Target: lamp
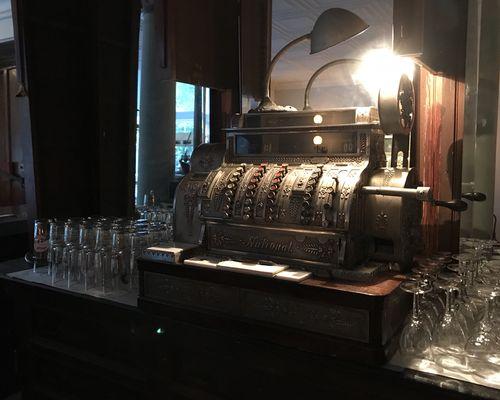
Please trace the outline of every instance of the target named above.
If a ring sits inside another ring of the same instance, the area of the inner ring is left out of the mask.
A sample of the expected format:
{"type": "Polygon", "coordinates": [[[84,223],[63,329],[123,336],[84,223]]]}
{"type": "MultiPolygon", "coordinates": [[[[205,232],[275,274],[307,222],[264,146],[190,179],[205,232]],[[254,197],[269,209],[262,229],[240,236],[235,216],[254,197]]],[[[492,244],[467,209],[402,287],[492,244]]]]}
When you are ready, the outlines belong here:
{"type": "Polygon", "coordinates": [[[314,73],[309,80],[306,87],[304,97],[304,105],[303,110],[310,110],[311,108],[309,102],[309,98],[310,92],[312,85],[316,79],[322,72],[326,70],[337,65],[345,64],[349,63],[360,64],[362,60],[354,59],[339,59],[333,61],[326,64],[321,67],[316,71],[314,73]]]}
{"type": "Polygon", "coordinates": [[[367,29],[368,25],[359,17],[355,14],[347,10],[340,8],[332,8],[323,12],[316,21],[311,32],[297,38],[291,41],[280,50],[278,52],[271,61],[265,77],[265,96],[262,100],[257,108],[251,111],[256,112],[283,111],[283,107],[277,105],[270,99],[270,85],[271,75],[275,65],[282,55],[292,47],[301,42],[310,39],[311,43],[310,48],[310,54],[314,54],[340,43],[361,33],[367,29]]]}

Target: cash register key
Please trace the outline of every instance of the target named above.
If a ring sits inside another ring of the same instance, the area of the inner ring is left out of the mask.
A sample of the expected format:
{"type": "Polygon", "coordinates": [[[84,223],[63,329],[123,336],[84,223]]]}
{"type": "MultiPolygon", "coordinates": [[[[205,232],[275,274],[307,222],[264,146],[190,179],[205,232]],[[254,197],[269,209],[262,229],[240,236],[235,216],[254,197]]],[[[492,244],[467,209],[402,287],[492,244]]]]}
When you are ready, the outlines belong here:
{"type": "Polygon", "coordinates": [[[314,186],[317,182],[317,180],[312,178],[310,178],[307,183],[307,185],[312,186],[310,185],[314,186]]]}
{"type": "Polygon", "coordinates": [[[282,179],[280,178],[274,178],[272,181],[273,184],[278,184],[282,182],[282,179]]]}
{"type": "Polygon", "coordinates": [[[305,193],[303,197],[304,200],[308,200],[312,198],[312,197],[311,193],[305,193]]]}
{"type": "Polygon", "coordinates": [[[239,171],[235,172],[231,175],[235,178],[238,179],[239,179],[240,175],[241,177],[241,172],[237,172],[239,171]]]}
{"type": "Polygon", "coordinates": [[[233,189],[235,186],[235,184],[233,183],[228,183],[226,187],[228,189],[233,189]]]}
{"type": "Polygon", "coordinates": [[[280,178],[284,176],[284,173],[281,171],[279,171],[275,173],[274,177],[276,178],[280,178]]]}
{"type": "Polygon", "coordinates": [[[232,190],[226,190],[225,195],[227,197],[231,197],[231,199],[234,195],[234,191],[232,190]]]}
{"type": "Polygon", "coordinates": [[[247,190],[245,194],[246,197],[249,198],[254,197],[255,193],[253,190],[247,190]]]}
{"type": "Polygon", "coordinates": [[[309,208],[311,205],[309,201],[305,200],[304,200],[302,204],[302,207],[305,208],[309,208]]]}
{"type": "Polygon", "coordinates": [[[305,192],[308,193],[309,193],[313,191],[314,187],[312,185],[308,185],[307,187],[306,185],[305,192]]]}
{"type": "Polygon", "coordinates": [[[256,184],[252,183],[250,183],[247,187],[248,190],[254,190],[256,188],[256,184]]]}
{"type": "Polygon", "coordinates": [[[251,207],[247,206],[246,205],[243,209],[243,212],[246,214],[250,212],[251,211],[251,207]]]}
{"type": "Polygon", "coordinates": [[[268,210],[269,214],[274,214],[275,211],[274,208],[270,207],[268,210]]]}
{"type": "Polygon", "coordinates": [[[268,221],[271,222],[273,221],[273,216],[272,215],[268,215],[267,218],[268,221]]]}
{"type": "Polygon", "coordinates": [[[229,182],[233,183],[237,183],[239,180],[239,178],[233,177],[232,176],[229,180],[229,182]]]}
{"type": "Polygon", "coordinates": [[[278,189],[278,185],[276,184],[272,184],[270,188],[271,191],[277,191],[278,189]]]}
{"type": "Polygon", "coordinates": [[[244,201],[244,205],[249,206],[247,205],[252,205],[253,203],[253,199],[251,198],[246,198],[244,201]]]}
{"type": "Polygon", "coordinates": [[[268,199],[267,202],[269,206],[274,206],[276,204],[276,200],[272,198],[267,197],[269,198],[268,199]]]}
{"type": "Polygon", "coordinates": [[[255,178],[259,180],[260,180],[261,176],[262,178],[262,173],[258,171],[254,173],[253,176],[255,178]]]}
{"type": "Polygon", "coordinates": [[[231,214],[230,213],[226,211],[226,212],[223,213],[224,218],[230,218],[231,216],[231,214]]]}
{"type": "Polygon", "coordinates": [[[274,199],[276,196],[276,192],[272,191],[268,193],[267,198],[270,199],[274,199]]]}
{"type": "Polygon", "coordinates": [[[244,214],[243,216],[243,220],[247,221],[248,220],[250,219],[250,215],[248,214],[244,214]]]}

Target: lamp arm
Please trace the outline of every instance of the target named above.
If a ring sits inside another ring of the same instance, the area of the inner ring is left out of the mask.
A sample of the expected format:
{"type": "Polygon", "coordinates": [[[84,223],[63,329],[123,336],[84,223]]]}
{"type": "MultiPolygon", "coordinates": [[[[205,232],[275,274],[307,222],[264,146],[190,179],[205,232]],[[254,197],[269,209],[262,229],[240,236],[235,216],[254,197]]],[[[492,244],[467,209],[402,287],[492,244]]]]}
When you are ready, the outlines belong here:
{"type": "Polygon", "coordinates": [[[271,61],[266,73],[265,80],[266,89],[265,98],[270,98],[270,84],[272,72],[276,63],[278,62],[281,57],[288,49],[301,42],[310,38],[310,32],[293,40],[286,45],[278,51],[271,61]]]}
{"type": "Polygon", "coordinates": [[[324,65],[314,72],[314,73],[309,80],[306,87],[304,95],[304,110],[308,110],[311,109],[309,102],[310,91],[313,84],[317,77],[326,70],[337,65],[349,63],[353,63],[358,64],[362,61],[358,59],[351,59],[347,58],[345,59],[341,59],[335,60],[324,65]]]}

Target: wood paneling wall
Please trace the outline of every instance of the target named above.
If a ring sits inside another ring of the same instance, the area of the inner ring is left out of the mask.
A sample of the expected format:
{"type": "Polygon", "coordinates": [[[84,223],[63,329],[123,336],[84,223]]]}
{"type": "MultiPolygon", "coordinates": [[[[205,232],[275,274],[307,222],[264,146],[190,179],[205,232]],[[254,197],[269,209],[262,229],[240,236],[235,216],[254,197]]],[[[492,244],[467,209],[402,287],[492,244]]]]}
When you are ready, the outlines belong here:
{"type": "Polygon", "coordinates": [[[6,68],[0,70],[0,207],[7,206],[17,206],[25,203],[24,182],[24,160],[23,147],[24,136],[27,132],[23,129],[23,118],[29,118],[28,111],[16,97],[17,85],[16,71],[15,68],[6,68]]]}
{"type": "Polygon", "coordinates": [[[155,13],[159,13],[159,18],[163,23],[158,29],[164,43],[162,61],[163,67],[167,69],[169,79],[212,88],[237,90],[239,78],[239,51],[238,40],[239,18],[239,2],[235,0],[155,0],[155,13]]]}
{"type": "Polygon", "coordinates": [[[96,214],[119,215],[130,214],[133,206],[137,60],[137,48],[140,5],[139,0],[75,1],[53,0],[47,3],[34,0],[13,0],[13,7],[18,43],[20,78],[29,98],[30,107],[37,209],[39,217],[64,216],[80,216],[96,214]]]}
{"type": "MultiPolygon", "coordinates": [[[[416,165],[423,185],[430,186],[436,199],[449,201],[455,198],[460,199],[461,195],[461,179],[463,124],[464,85],[461,81],[446,77],[435,75],[422,66],[418,77],[417,124],[417,154],[416,165]]],[[[423,240],[425,248],[428,253],[438,250],[457,251],[460,222],[460,214],[445,208],[432,206],[428,203],[424,203],[423,210],[423,240]]]]}

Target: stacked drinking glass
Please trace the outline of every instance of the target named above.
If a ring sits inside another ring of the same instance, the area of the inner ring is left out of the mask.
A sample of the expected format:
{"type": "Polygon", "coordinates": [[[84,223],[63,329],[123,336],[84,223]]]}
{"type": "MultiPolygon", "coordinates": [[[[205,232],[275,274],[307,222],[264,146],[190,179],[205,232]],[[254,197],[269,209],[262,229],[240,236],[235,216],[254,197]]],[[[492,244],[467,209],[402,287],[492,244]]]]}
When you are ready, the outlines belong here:
{"type": "Polygon", "coordinates": [[[172,239],[171,210],[163,208],[161,212],[149,212],[147,219],[130,219],[101,217],[77,218],[71,218],[64,221],[55,218],[49,221],[49,248],[48,257],[49,265],[48,272],[51,277],[51,285],[70,288],[77,287],[85,291],[92,290],[107,294],[119,291],[133,291],[137,289],[138,278],[137,267],[137,260],[146,248],[172,239]]]}
{"type": "Polygon", "coordinates": [[[500,296],[500,243],[491,240],[461,239],[459,254],[439,253],[430,258],[419,258],[408,279],[401,284],[401,289],[413,294],[413,309],[400,335],[400,349],[403,356],[431,360],[443,368],[454,371],[475,374],[486,379],[500,380],[500,312],[500,307],[496,304],[500,296]]]}

